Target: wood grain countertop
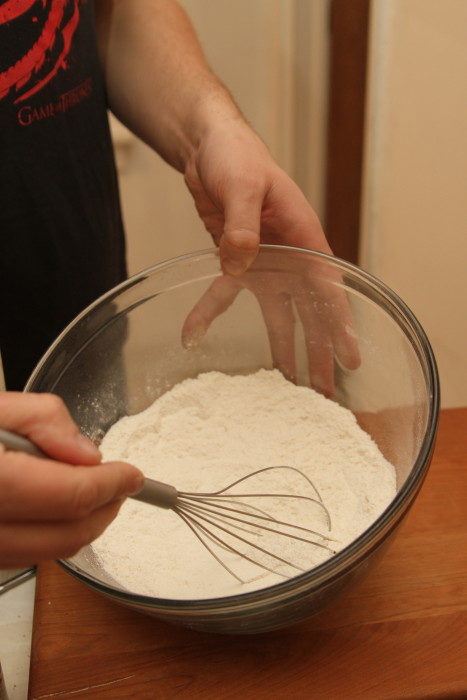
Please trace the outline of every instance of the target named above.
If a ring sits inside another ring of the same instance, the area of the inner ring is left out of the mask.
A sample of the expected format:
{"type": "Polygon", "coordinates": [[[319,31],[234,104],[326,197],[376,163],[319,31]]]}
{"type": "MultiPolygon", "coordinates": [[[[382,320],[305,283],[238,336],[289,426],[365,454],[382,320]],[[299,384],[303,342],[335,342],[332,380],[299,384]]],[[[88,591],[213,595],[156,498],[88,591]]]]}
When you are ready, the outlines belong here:
{"type": "Polygon", "coordinates": [[[114,604],[84,586],[53,564],[40,565],[38,572],[30,683],[30,698],[136,698],[165,700],[172,697],[217,699],[240,698],[414,698],[467,697],[467,463],[466,456],[467,408],[442,411],[436,450],[429,475],[416,502],[382,562],[342,600],[310,620],[279,631],[253,636],[225,637],[194,632],[163,623],[114,604]]]}

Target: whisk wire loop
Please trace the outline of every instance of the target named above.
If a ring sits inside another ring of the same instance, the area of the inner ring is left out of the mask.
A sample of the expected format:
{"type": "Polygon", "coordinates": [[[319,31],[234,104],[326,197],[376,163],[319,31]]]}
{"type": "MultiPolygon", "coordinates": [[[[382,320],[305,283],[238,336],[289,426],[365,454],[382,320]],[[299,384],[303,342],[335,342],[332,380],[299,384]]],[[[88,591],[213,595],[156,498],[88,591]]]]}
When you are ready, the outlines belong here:
{"type": "Polygon", "coordinates": [[[283,465],[279,466],[272,466],[266,467],[253,471],[229,484],[223,488],[213,492],[179,492],[179,496],[208,499],[213,499],[217,497],[225,498],[224,493],[229,491],[237,485],[258,475],[269,471],[286,470],[293,471],[304,479],[313,490],[317,498],[315,499],[301,494],[279,493],[233,493],[228,495],[238,498],[247,498],[251,497],[262,498],[269,498],[274,497],[303,499],[318,504],[326,514],[328,530],[332,528],[331,517],[316,486],[303,471],[291,466],[283,465]]]}
{"type": "MultiPolygon", "coordinates": [[[[229,511],[250,517],[263,520],[286,527],[308,532],[329,541],[333,541],[331,539],[314,530],[268,517],[250,514],[247,512],[216,504],[216,508],[229,511]]],[[[223,517],[231,520],[235,520],[260,529],[272,532],[275,534],[284,536],[312,544],[325,549],[334,553],[330,548],[323,544],[289,533],[283,532],[260,523],[248,521],[223,513],[223,517]]],[[[197,507],[194,503],[184,499],[180,499],[180,503],[183,503],[184,507],[190,506],[191,509],[196,508],[202,512],[218,514],[218,511],[209,508],[204,505],[197,507]]]]}
{"type": "MultiPolygon", "coordinates": [[[[216,524],[212,519],[198,513],[191,516],[193,518],[202,520],[221,530],[227,534],[237,539],[272,558],[297,570],[304,571],[303,568],[268,550],[260,546],[233,532],[224,526],[216,524]]],[[[222,540],[221,542],[234,552],[239,555],[244,559],[260,567],[273,573],[287,577],[287,574],[285,574],[269,567],[263,563],[253,559],[244,552],[237,551],[229,544],[222,540]]],[[[209,533],[212,538],[219,539],[211,530],[209,533]]],[[[202,529],[206,529],[200,522],[199,525],[202,529]]]]}
{"type": "MultiPolygon", "coordinates": [[[[245,583],[245,581],[241,578],[221,560],[211,547],[205,542],[199,533],[196,529],[190,522],[188,518],[177,508],[173,510],[185,523],[190,529],[200,542],[220,565],[240,583],[245,583]]],[[[222,547],[228,551],[232,551],[230,547],[227,547],[227,544],[222,547]]],[[[201,530],[205,530],[204,526],[200,525],[198,526],[201,530]]],[[[212,540],[214,538],[210,535],[206,535],[212,540]]]]}

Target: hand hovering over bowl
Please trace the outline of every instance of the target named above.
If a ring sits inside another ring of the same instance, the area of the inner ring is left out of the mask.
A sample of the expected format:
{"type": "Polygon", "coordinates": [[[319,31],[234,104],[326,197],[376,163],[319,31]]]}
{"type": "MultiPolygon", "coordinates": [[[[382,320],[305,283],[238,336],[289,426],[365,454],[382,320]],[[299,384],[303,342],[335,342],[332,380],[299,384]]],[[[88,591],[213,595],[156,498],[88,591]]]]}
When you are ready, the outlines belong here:
{"type": "MultiPolygon", "coordinates": [[[[170,0],[155,3],[148,0],[130,2],[97,2],[97,24],[110,107],[119,119],[183,174],[199,215],[219,248],[222,268],[226,275],[240,276],[251,266],[257,255],[260,242],[303,247],[327,253],[331,252],[316,214],[298,187],[273,159],[264,143],[248,124],[226,89],[209,68],[192,26],[180,5],[170,0]]],[[[318,324],[306,298],[300,303],[297,288],[294,293],[282,291],[294,300],[304,326],[310,356],[310,372],[316,386],[325,393],[332,391],[329,364],[330,351],[327,337],[316,335],[323,324],[318,324]],[[316,364],[317,353],[310,348],[313,342],[322,348],[323,359],[316,364]]],[[[271,301],[264,298],[260,302],[266,319],[275,357],[292,354],[289,342],[287,351],[277,343],[291,334],[292,305],[276,314],[271,301]]],[[[227,299],[233,300],[243,282],[230,280],[217,285],[208,297],[209,313],[198,305],[196,315],[209,323],[221,310],[227,299]]],[[[355,337],[345,332],[332,337],[334,351],[347,359],[347,366],[354,367],[358,362],[355,337]]],[[[345,298],[342,293],[338,306],[344,310],[344,320],[339,326],[344,329],[349,318],[345,298]]],[[[285,366],[292,379],[294,372],[288,359],[285,366]]],[[[245,283],[255,293],[255,283],[246,278],[245,283]]]]}
{"type": "Polygon", "coordinates": [[[310,248],[332,255],[317,216],[298,187],[274,161],[264,145],[248,126],[240,123],[223,132],[211,134],[188,163],[185,179],[195,201],[198,212],[219,248],[221,265],[226,276],[217,280],[194,308],[186,321],[183,331],[183,343],[188,347],[198,342],[213,320],[232,303],[241,289],[246,288],[255,294],[260,305],[268,331],[274,365],[291,381],[296,381],[294,338],[294,306],[302,324],[309,363],[310,382],[313,387],[327,396],[332,396],[334,388],[334,355],[349,370],[359,366],[358,345],[345,292],[339,288],[340,276],[317,262],[301,265],[301,274],[279,275],[261,269],[261,263],[254,265],[260,242],[310,248]]]}
{"type": "Polygon", "coordinates": [[[212,127],[188,160],[185,172],[185,181],[194,199],[197,210],[206,227],[219,247],[222,269],[226,274],[239,275],[246,271],[256,257],[260,242],[303,247],[331,253],[318,217],[299,188],[274,160],[265,145],[239,114],[237,118],[224,121],[212,127]]]}
{"type": "Polygon", "coordinates": [[[51,394],[26,394],[4,391],[0,396],[0,427],[26,436],[52,458],[50,460],[4,450],[0,444],[0,568],[10,568],[33,565],[43,560],[70,556],[99,536],[115,517],[124,499],[141,488],[143,476],[135,467],[119,462],[101,464],[100,453],[90,440],[80,434],[61,399],[51,394]]]}

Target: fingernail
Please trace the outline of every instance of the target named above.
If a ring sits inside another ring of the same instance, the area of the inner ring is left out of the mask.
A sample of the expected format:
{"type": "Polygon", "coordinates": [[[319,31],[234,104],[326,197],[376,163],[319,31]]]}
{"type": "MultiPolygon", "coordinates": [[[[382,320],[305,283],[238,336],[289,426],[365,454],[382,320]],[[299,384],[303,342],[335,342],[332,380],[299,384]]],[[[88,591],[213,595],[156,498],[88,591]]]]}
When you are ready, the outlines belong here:
{"type": "Polygon", "coordinates": [[[145,480],[144,475],[139,471],[132,480],[132,484],[127,492],[129,496],[134,495],[140,492],[144,486],[145,480]]]}
{"type": "Polygon", "coordinates": [[[334,347],[336,358],[339,362],[340,366],[348,370],[356,370],[360,365],[360,357],[358,345],[358,339],[354,329],[350,325],[346,325],[343,333],[339,334],[334,340],[334,347]]]}
{"type": "Polygon", "coordinates": [[[102,456],[99,450],[93,442],[87,437],[79,433],[77,436],[76,440],[79,446],[79,449],[86,454],[91,457],[101,459],[102,456]]]}
{"type": "Polygon", "coordinates": [[[201,325],[198,325],[183,336],[183,346],[188,350],[196,348],[199,345],[206,333],[207,328],[201,325]]]}

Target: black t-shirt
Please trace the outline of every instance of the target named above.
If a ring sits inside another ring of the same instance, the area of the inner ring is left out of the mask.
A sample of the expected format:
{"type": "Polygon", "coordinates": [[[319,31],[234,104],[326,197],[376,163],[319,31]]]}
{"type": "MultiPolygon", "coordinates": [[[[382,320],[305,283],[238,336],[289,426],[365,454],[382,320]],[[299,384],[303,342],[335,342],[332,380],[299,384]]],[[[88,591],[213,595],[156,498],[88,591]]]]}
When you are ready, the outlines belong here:
{"type": "Polygon", "coordinates": [[[93,3],[89,0],[0,0],[0,347],[8,389],[21,389],[41,354],[69,321],[95,298],[125,278],[125,252],[117,183],[106,109],[106,99],[97,50],[93,3]]]}

